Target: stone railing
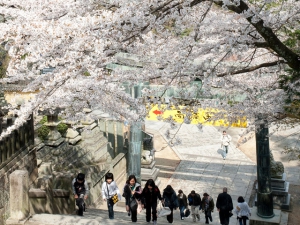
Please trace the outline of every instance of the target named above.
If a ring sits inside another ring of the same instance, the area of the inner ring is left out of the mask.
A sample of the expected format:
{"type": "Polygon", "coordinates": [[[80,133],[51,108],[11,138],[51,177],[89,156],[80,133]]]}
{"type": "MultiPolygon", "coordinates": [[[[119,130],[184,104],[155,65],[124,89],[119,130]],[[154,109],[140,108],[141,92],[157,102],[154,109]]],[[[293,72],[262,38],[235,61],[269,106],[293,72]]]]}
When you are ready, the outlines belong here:
{"type": "MultiPolygon", "coordinates": [[[[28,149],[28,147],[34,144],[34,129],[33,116],[32,114],[26,123],[25,123],[20,127],[2,140],[0,140],[0,170],[4,167],[21,153],[26,150],[28,149]]],[[[0,118],[0,134],[8,127],[13,124],[14,120],[14,119],[10,117],[4,120],[4,123],[2,123],[3,118],[0,118]]]]}

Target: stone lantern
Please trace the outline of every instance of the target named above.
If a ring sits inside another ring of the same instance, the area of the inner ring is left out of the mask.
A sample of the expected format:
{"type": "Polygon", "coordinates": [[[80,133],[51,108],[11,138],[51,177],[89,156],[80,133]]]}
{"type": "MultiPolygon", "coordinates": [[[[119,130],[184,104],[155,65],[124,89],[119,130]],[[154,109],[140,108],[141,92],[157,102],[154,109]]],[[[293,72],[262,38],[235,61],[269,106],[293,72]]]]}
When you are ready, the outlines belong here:
{"type": "Polygon", "coordinates": [[[64,139],[58,131],[57,128],[58,124],[60,124],[60,122],[58,119],[58,109],[54,111],[56,112],[48,112],[50,111],[45,112],[45,113],[47,117],[47,121],[44,125],[48,127],[49,127],[50,131],[45,141],[45,145],[52,146],[59,146],[64,140],[64,139]]]}

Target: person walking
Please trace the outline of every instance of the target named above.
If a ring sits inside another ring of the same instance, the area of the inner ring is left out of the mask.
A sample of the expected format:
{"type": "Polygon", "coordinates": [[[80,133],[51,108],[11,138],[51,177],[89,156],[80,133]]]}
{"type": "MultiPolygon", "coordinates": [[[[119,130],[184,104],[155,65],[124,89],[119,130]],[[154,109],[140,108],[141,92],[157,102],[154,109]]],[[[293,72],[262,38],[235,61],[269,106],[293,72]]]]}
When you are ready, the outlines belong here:
{"type": "Polygon", "coordinates": [[[231,140],[232,139],[230,135],[226,133],[226,131],[224,130],[222,135],[221,138],[221,147],[223,150],[223,159],[225,160],[228,153],[229,147],[231,140]]]}
{"type": "Polygon", "coordinates": [[[161,200],[162,202],[162,197],[159,189],[155,184],[154,180],[153,179],[149,179],[146,183],[144,188],[142,192],[142,207],[143,209],[145,205],[146,211],[146,221],[149,222],[150,222],[151,218],[151,210],[152,212],[152,220],[154,225],[158,224],[157,223],[157,199],[161,200]]]}
{"type": "Polygon", "coordinates": [[[179,190],[178,193],[177,197],[179,205],[180,214],[181,220],[184,220],[185,215],[184,210],[188,208],[187,198],[185,194],[184,194],[182,190],[179,190]]]}
{"type": "Polygon", "coordinates": [[[224,225],[228,225],[229,223],[230,214],[233,209],[233,205],[231,196],[228,194],[227,193],[227,189],[225,186],[223,189],[223,193],[221,193],[219,194],[217,199],[216,206],[219,212],[219,216],[221,224],[224,225]]]}
{"type": "Polygon", "coordinates": [[[205,224],[209,224],[209,219],[212,223],[212,218],[211,213],[213,212],[214,208],[214,202],[213,198],[206,193],[203,194],[202,203],[202,210],[204,214],[205,212],[205,217],[206,221],[205,224]]]}
{"type": "Polygon", "coordinates": [[[237,202],[238,200],[238,203],[235,210],[240,225],[246,225],[246,221],[250,218],[247,217],[251,216],[251,212],[249,207],[247,203],[242,196],[239,196],[237,202]]]}
{"type": "Polygon", "coordinates": [[[169,223],[173,223],[173,209],[175,209],[175,211],[178,207],[179,206],[177,197],[175,192],[171,185],[167,185],[163,192],[163,202],[165,207],[169,207],[171,211],[171,214],[169,215],[167,215],[167,220],[169,223]]]}
{"type": "Polygon", "coordinates": [[[72,181],[72,189],[76,203],[76,204],[78,207],[78,214],[79,216],[83,216],[83,211],[85,211],[85,205],[84,200],[86,200],[88,198],[89,188],[87,183],[85,179],[85,174],[81,173],[79,173],[76,178],[75,177],[72,181]]]}
{"type": "Polygon", "coordinates": [[[117,194],[119,200],[121,200],[121,197],[120,192],[117,185],[114,180],[114,177],[112,173],[107,173],[105,176],[105,181],[102,185],[102,194],[103,200],[107,202],[108,211],[109,217],[109,219],[114,219],[114,213],[113,208],[114,204],[111,198],[116,194],[117,194]]]}
{"type": "Polygon", "coordinates": [[[138,183],[137,182],[135,175],[130,175],[128,178],[128,179],[124,188],[124,195],[126,202],[126,210],[130,215],[131,213],[131,218],[132,222],[137,222],[137,210],[138,202],[136,202],[137,201],[140,201],[141,197],[142,189],[140,184],[138,183]],[[134,207],[130,207],[133,200],[134,201],[137,203],[136,204],[134,207]]]}
{"type": "Polygon", "coordinates": [[[193,222],[196,222],[196,218],[199,222],[200,220],[200,215],[199,211],[200,213],[201,202],[201,198],[199,194],[197,194],[193,189],[190,194],[188,196],[189,205],[191,206],[191,213],[193,218],[193,222]]]}

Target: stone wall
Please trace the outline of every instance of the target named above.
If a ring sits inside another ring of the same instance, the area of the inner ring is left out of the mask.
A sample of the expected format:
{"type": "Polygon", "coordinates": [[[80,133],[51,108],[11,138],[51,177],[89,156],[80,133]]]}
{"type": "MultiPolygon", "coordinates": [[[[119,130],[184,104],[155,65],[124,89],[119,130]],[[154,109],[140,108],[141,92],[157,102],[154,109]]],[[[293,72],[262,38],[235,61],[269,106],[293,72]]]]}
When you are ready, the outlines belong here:
{"type": "MultiPolygon", "coordinates": [[[[75,200],[72,194],[70,184],[73,178],[72,175],[67,178],[65,174],[61,177],[55,176],[46,176],[38,178],[44,181],[43,188],[31,188],[29,191],[30,213],[33,214],[42,213],[65,214],[70,214],[74,213],[75,209],[75,200]],[[62,185],[66,189],[56,189],[46,188],[49,186],[55,186],[54,181],[56,180],[66,184],[62,185]],[[64,182],[61,181],[64,179],[64,182]],[[65,186],[68,184],[68,187],[65,186]]],[[[90,190],[89,198],[86,201],[87,206],[91,208],[96,208],[100,207],[103,203],[101,191],[102,185],[105,179],[105,173],[112,172],[115,176],[115,180],[122,188],[127,176],[126,171],[126,154],[120,153],[111,163],[111,167],[106,170],[102,170],[101,172],[87,174],[87,180],[90,190]]]]}
{"type": "Polygon", "coordinates": [[[9,184],[10,180],[9,179],[10,174],[16,170],[27,170],[29,174],[30,179],[29,180],[31,185],[33,182],[37,177],[36,154],[36,153],[35,149],[26,148],[21,154],[20,154],[3,168],[0,171],[0,224],[5,224],[6,219],[10,216],[9,203],[10,196],[9,191],[10,193],[9,184]]]}
{"type": "Polygon", "coordinates": [[[126,154],[123,148],[124,147],[123,126],[114,122],[112,126],[106,125],[109,129],[105,130],[106,136],[103,136],[103,133],[95,123],[88,124],[88,131],[81,132],[82,140],[75,145],[71,145],[67,142],[63,142],[58,146],[45,145],[37,141],[35,145],[31,145],[31,147],[23,147],[21,152],[15,157],[6,161],[0,171],[0,224],[4,224],[10,216],[10,175],[16,170],[28,171],[29,183],[28,191],[30,214],[40,213],[44,212],[64,214],[69,213],[73,213],[75,209],[75,202],[71,190],[71,182],[78,172],[83,172],[87,175],[86,179],[90,187],[90,196],[86,203],[91,207],[98,207],[103,204],[101,193],[101,189],[106,172],[112,172],[119,187],[121,189],[126,180],[127,175],[126,170],[127,165],[126,154]],[[115,140],[112,145],[107,139],[109,132],[114,132],[109,141],[115,140]]]}

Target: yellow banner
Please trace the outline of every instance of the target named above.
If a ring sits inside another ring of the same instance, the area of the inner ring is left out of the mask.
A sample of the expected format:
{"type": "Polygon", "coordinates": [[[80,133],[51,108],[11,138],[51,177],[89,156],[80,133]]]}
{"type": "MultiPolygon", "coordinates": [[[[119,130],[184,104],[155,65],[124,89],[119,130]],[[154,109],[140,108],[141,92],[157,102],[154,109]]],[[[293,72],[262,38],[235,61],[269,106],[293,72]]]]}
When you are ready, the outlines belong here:
{"type": "MultiPolygon", "coordinates": [[[[184,118],[188,115],[192,124],[196,124],[200,123],[204,125],[221,126],[228,126],[229,124],[225,119],[213,121],[207,121],[211,116],[213,113],[218,111],[214,109],[209,110],[199,109],[197,113],[193,112],[183,113],[185,111],[183,106],[180,106],[179,109],[175,109],[165,110],[166,105],[165,107],[163,104],[160,108],[158,105],[153,105],[153,107],[149,111],[148,115],[146,119],[149,120],[156,120],[159,118],[166,119],[170,117],[176,122],[180,123],[184,123],[184,118]]],[[[246,117],[244,117],[231,124],[232,127],[247,127],[247,122],[246,117]]]]}

